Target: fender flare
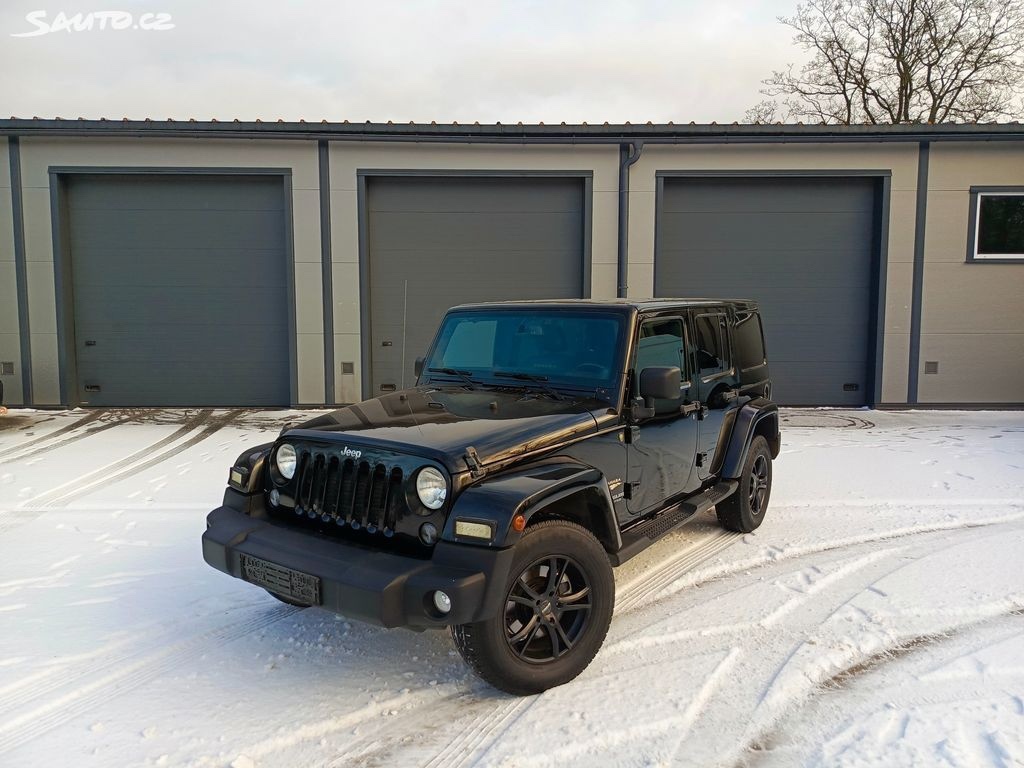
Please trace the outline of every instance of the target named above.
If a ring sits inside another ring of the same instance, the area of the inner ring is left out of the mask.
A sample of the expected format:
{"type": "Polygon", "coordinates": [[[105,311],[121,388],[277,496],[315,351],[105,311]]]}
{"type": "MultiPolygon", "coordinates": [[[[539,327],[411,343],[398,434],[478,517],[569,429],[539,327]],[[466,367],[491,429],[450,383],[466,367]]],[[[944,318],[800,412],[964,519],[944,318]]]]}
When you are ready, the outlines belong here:
{"type": "Polygon", "coordinates": [[[567,457],[553,457],[492,478],[485,478],[463,491],[456,500],[447,518],[440,540],[496,548],[512,547],[523,535],[512,529],[512,519],[523,514],[528,524],[531,518],[558,503],[578,496],[579,508],[585,511],[586,517],[582,520],[577,517],[568,518],[582,523],[591,530],[608,552],[617,551],[621,546],[621,538],[607,481],[601,472],[595,468],[567,457]],[[493,537],[490,542],[455,535],[455,523],[457,519],[492,525],[493,537]]]}
{"type": "Polygon", "coordinates": [[[773,459],[778,456],[780,445],[778,409],[777,404],[764,398],[755,398],[741,407],[736,417],[721,471],[721,477],[732,479],[738,478],[746,460],[747,453],[755,435],[761,432],[766,432],[773,459]]]}

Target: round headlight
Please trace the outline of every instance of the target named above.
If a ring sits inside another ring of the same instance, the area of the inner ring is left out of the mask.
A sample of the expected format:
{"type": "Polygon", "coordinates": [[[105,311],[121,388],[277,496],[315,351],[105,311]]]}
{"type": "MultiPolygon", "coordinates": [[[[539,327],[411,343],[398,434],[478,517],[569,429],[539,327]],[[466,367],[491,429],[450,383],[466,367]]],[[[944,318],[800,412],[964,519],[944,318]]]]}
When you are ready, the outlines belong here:
{"type": "Polygon", "coordinates": [[[291,444],[284,443],[278,447],[275,456],[275,465],[278,472],[284,479],[288,480],[292,479],[295,473],[297,464],[297,456],[294,448],[291,444]]]}
{"type": "Polygon", "coordinates": [[[420,470],[417,476],[416,483],[417,494],[422,504],[432,510],[438,509],[444,504],[447,493],[447,483],[441,472],[434,468],[428,466],[420,470]]]}

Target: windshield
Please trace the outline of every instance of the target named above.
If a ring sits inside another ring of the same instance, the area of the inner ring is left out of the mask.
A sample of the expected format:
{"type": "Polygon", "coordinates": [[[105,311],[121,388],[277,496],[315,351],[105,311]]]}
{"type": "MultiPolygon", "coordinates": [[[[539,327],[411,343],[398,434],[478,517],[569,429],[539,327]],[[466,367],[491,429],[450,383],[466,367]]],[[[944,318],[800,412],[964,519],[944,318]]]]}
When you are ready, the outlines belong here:
{"type": "Polygon", "coordinates": [[[433,380],[451,378],[505,386],[528,386],[542,383],[550,387],[578,390],[611,390],[617,388],[621,374],[622,346],[624,318],[619,314],[548,309],[544,310],[509,310],[456,312],[446,315],[434,347],[425,362],[423,378],[433,380]]]}

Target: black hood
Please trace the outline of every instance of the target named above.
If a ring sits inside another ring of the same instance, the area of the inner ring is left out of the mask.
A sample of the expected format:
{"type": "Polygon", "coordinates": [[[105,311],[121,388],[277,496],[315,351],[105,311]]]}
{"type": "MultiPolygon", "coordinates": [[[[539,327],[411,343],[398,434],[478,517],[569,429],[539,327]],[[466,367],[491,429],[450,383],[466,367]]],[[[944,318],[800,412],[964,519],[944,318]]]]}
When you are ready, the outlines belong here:
{"type": "Polygon", "coordinates": [[[351,446],[373,446],[431,458],[441,462],[453,473],[468,469],[464,456],[468,447],[473,447],[484,465],[555,445],[572,438],[591,434],[597,430],[596,414],[607,413],[608,405],[591,398],[559,400],[532,392],[455,388],[439,388],[431,386],[400,391],[342,408],[311,420],[287,431],[321,439],[327,436],[351,446]]]}

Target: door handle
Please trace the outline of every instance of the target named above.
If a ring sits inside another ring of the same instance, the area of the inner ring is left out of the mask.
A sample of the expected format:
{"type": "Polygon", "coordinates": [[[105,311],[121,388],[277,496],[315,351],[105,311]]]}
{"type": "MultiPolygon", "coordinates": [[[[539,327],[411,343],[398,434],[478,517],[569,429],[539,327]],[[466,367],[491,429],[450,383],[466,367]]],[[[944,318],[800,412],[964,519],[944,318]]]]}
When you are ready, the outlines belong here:
{"type": "Polygon", "coordinates": [[[693,413],[699,413],[702,409],[702,404],[698,402],[693,402],[691,403],[686,403],[680,407],[680,413],[684,416],[688,416],[693,413]]]}

